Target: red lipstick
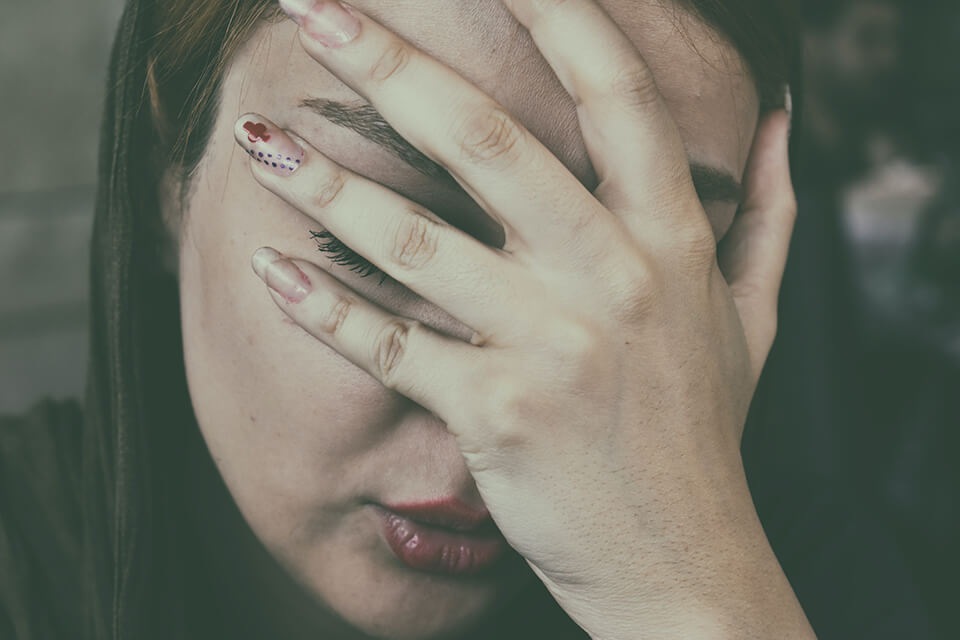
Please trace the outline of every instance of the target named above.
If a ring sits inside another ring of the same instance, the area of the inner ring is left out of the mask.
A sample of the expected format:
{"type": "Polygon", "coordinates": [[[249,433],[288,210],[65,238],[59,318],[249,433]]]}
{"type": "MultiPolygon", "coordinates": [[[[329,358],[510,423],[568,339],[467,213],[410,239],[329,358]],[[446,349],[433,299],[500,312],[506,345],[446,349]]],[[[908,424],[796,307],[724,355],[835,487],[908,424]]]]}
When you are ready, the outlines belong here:
{"type": "Polygon", "coordinates": [[[474,508],[455,498],[446,498],[427,502],[383,505],[389,510],[397,514],[425,524],[435,525],[460,531],[468,531],[480,528],[484,525],[494,524],[486,508],[474,508]]]}
{"type": "Polygon", "coordinates": [[[466,575],[480,572],[494,565],[507,548],[506,541],[497,529],[487,510],[473,508],[454,497],[431,501],[378,506],[377,510],[381,520],[384,538],[396,557],[412,568],[421,571],[454,575],[466,575]]]}

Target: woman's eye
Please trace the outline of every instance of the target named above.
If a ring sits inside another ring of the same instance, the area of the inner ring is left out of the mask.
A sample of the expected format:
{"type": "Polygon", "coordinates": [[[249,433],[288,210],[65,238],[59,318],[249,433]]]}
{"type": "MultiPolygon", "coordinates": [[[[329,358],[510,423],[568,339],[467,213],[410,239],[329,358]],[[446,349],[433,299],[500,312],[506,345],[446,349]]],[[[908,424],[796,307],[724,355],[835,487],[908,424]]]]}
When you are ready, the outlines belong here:
{"type": "Polygon", "coordinates": [[[362,277],[366,277],[377,273],[381,273],[380,285],[385,279],[387,274],[351,249],[327,230],[321,231],[311,231],[311,237],[317,244],[317,249],[327,255],[334,263],[348,268],[362,277]]]}

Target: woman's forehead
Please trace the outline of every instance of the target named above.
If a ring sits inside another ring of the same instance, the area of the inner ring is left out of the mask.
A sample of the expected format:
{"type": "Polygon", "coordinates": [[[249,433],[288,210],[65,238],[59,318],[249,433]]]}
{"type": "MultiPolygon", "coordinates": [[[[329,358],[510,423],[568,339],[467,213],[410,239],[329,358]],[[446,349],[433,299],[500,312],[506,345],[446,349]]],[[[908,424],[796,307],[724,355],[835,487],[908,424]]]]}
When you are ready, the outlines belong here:
{"type": "MultiPolygon", "coordinates": [[[[574,106],[525,31],[512,18],[500,0],[355,0],[354,5],[455,69],[501,103],[519,119],[582,179],[589,174],[589,161],[578,129],[574,106]]],[[[739,177],[745,166],[758,116],[758,94],[740,56],[731,46],[699,20],[667,2],[652,0],[601,0],[601,4],[632,40],[651,68],[684,139],[691,160],[713,166],[739,177]]],[[[267,45],[261,42],[239,54],[238,65],[244,68],[244,110],[263,110],[276,114],[294,109],[304,98],[316,97],[354,103],[360,98],[328,73],[296,44],[294,23],[285,21],[270,27],[267,45]],[[249,55],[248,66],[241,59],[249,55]]],[[[285,120],[292,124],[303,119],[292,112],[285,120]]],[[[590,47],[590,43],[571,42],[571,47],[590,47]]]]}

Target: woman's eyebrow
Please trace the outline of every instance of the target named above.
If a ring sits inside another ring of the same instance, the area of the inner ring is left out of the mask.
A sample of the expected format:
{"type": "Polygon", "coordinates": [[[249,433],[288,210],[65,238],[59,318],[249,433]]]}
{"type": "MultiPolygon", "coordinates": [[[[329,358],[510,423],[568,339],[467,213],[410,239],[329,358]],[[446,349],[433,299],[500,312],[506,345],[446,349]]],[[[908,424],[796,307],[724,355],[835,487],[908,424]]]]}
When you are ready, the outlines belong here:
{"type": "Polygon", "coordinates": [[[440,165],[433,161],[404,139],[383,117],[372,105],[366,103],[350,104],[319,98],[305,98],[300,101],[300,106],[326,119],[334,124],[351,130],[377,144],[421,173],[429,177],[454,182],[452,176],[440,165]]]}
{"type": "MultiPolygon", "coordinates": [[[[299,106],[326,119],[333,124],[349,129],[380,146],[419,172],[429,177],[454,182],[452,176],[441,166],[426,156],[402,137],[373,106],[367,103],[352,104],[314,97],[301,99],[299,106]]],[[[729,173],[719,168],[691,161],[690,168],[693,182],[701,202],[731,202],[738,205],[742,203],[744,192],[742,185],[729,173]]]]}

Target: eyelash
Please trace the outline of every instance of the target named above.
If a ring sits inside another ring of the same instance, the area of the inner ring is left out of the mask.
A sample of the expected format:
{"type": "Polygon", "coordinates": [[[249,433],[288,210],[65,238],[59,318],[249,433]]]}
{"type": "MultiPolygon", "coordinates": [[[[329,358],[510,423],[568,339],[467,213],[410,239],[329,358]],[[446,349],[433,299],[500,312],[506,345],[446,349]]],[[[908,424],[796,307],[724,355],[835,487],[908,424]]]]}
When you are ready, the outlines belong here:
{"type": "Polygon", "coordinates": [[[311,237],[317,244],[317,249],[327,255],[336,264],[348,267],[350,271],[357,273],[361,277],[366,277],[380,273],[382,276],[379,284],[382,284],[386,277],[385,273],[366,259],[355,252],[327,230],[321,231],[310,231],[311,237]]]}

